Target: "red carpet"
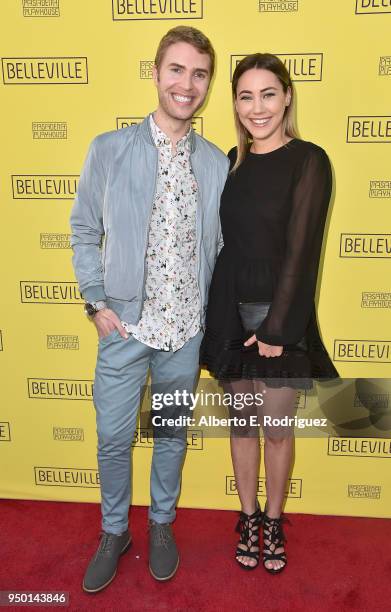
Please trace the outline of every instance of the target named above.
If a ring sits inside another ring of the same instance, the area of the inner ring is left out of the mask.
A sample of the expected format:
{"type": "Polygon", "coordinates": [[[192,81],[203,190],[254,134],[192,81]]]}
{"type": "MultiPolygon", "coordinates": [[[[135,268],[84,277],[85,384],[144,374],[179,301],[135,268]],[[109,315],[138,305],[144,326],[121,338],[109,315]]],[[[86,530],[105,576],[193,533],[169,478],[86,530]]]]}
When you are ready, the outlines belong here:
{"type": "Polygon", "coordinates": [[[327,612],[391,610],[391,520],[289,514],[291,525],[286,525],[288,566],[283,574],[271,577],[260,567],[251,572],[242,571],[233,558],[237,535],[234,530],[237,514],[229,511],[179,510],[175,526],[176,539],[181,553],[181,564],[175,577],[167,583],[157,583],[149,574],[147,566],[147,508],[132,508],[131,525],[134,542],[129,552],[122,557],[116,579],[105,591],[95,595],[84,594],[80,586],[86,565],[98,542],[100,511],[98,505],[88,504],[0,500],[1,543],[0,590],[67,590],[71,596],[68,610],[190,611],[277,612],[327,612]]]}

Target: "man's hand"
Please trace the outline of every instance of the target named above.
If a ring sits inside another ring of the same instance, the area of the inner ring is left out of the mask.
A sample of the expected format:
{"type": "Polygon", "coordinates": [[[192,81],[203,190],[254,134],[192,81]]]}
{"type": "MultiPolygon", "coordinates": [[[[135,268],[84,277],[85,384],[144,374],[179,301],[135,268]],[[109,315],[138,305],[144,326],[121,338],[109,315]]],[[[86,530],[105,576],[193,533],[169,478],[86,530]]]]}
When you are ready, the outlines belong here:
{"type": "Polygon", "coordinates": [[[248,339],[248,340],[244,342],[244,346],[248,347],[257,342],[258,342],[258,351],[260,356],[271,357],[277,357],[281,355],[283,351],[283,346],[279,346],[271,345],[261,342],[263,341],[258,341],[255,334],[248,339]]]}
{"type": "Polygon", "coordinates": [[[126,340],[129,336],[125,329],[123,327],[120,320],[115,312],[108,308],[104,308],[97,312],[92,319],[97,329],[98,335],[100,339],[106,336],[116,329],[117,329],[120,335],[126,340]]]}

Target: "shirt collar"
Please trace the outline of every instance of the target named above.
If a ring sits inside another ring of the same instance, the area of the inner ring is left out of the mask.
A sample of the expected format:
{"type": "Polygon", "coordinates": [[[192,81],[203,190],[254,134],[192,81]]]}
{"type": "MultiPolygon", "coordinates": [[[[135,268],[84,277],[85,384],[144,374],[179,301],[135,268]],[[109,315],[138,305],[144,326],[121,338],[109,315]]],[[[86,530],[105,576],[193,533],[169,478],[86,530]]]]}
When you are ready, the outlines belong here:
{"type": "MultiPolygon", "coordinates": [[[[171,150],[171,141],[167,135],[160,129],[156,123],[153,118],[152,112],[149,117],[150,121],[150,125],[152,137],[154,142],[155,146],[159,148],[164,147],[169,147],[171,150]]],[[[190,147],[190,135],[192,131],[191,125],[188,131],[177,143],[176,147],[177,151],[191,148],[190,147]]]]}

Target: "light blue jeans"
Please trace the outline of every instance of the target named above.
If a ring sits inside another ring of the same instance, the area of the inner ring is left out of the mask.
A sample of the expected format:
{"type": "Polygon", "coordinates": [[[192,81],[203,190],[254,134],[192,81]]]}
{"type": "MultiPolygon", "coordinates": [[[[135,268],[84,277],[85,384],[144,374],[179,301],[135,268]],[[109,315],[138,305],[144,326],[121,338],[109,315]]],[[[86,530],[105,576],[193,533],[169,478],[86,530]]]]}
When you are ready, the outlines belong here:
{"type": "MultiPolygon", "coordinates": [[[[131,487],[131,445],[135,430],[143,390],[149,369],[151,374],[151,392],[173,393],[177,391],[194,392],[199,372],[199,348],[202,337],[201,331],[176,352],[155,350],[131,337],[124,340],[116,330],[99,341],[94,387],[94,403],[96,411],[98,442],[98,460],[101,490],[102,530],[118,535],[127,530],[131,487]]],[[[175,518],[175,508],[180,489],[182,467],[186,449],[186,427],[175,427],[158,432],[154,431],[154,445],[150,481],[151,503],[148,517],[159,523],[171,523],[175,518]]],[[[157,414],[166,417],[174,416],[173,407],[165,406],[157,414]]]]}

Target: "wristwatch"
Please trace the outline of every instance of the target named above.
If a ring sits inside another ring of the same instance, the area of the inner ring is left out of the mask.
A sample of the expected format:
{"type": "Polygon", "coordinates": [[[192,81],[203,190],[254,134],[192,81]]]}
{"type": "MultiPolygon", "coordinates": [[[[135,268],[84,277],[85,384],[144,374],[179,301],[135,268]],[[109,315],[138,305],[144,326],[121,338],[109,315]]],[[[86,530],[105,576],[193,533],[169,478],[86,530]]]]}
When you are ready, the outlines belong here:
{"type": "Polygon", "coordinates": [[[84,311],[87,316],[92,317],[99,311],[107,307],[106,302],[102,300],[95,302],[88,303],[90,302],[86,302],[84,306],[84,311]]]}

